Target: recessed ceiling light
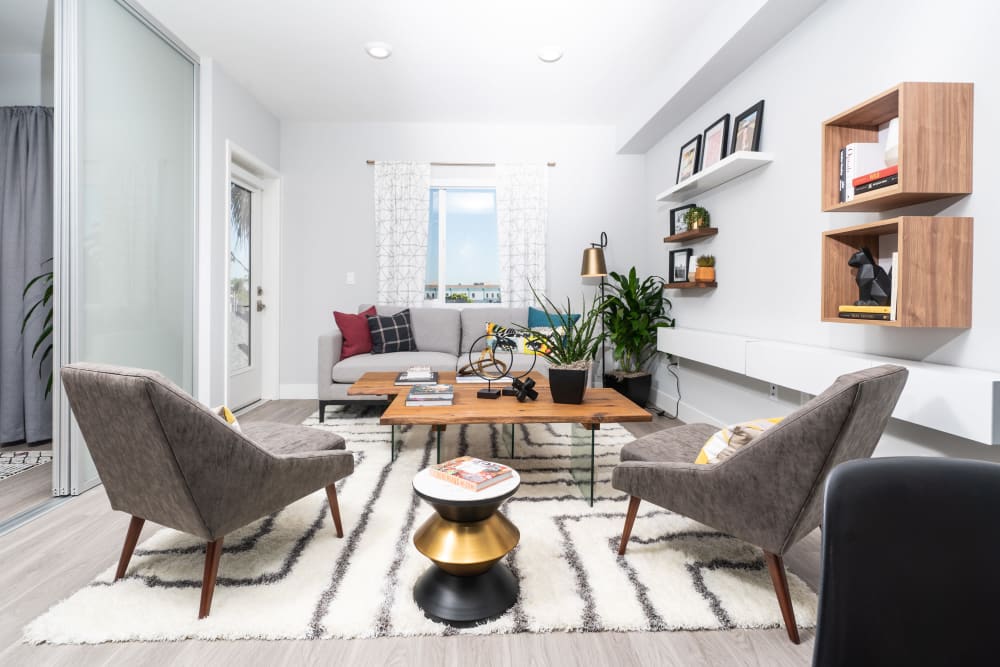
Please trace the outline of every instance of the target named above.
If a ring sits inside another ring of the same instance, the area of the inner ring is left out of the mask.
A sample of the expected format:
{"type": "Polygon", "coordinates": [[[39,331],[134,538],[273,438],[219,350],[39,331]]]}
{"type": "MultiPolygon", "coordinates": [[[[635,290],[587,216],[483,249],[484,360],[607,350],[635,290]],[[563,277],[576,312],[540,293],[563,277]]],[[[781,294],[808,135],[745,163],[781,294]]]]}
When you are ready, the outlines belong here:
{"type": "Polygon", "coordinates": [[[376,59],[386,59],[392,54],[392,47],[388,43],[382,42],[369,42],[364,45],[366,52],[372,57],[376,59]]]}
{"type": "Polygon", "coordinates": [[[552,45],[542,47],[538,50],[537,55],[540,60],[547,63],[555,62],[561,59],[563,55],[563,51],[560,47],[552,45]]]}

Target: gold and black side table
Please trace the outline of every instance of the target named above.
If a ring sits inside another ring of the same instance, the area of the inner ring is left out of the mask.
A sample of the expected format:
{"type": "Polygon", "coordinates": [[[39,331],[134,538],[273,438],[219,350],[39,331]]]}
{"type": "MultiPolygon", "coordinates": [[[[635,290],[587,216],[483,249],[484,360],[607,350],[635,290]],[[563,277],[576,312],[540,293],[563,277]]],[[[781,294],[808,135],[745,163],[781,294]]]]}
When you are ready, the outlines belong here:
{"type": "Polygon", "coordinates": [[[414,534],[414,543],[417,549],[434,563],[418,580],[414,588],[414,600],[430,619],[456,625],[470,625],[500,616],[516,602],[519,592],[519,582],[506,565],[498,562],[518,544],[520,535],[516,526],[497,510],[503,502],[515,494],[520,484],[519,474],[514,470],[513,477],[479,491],[471,491],[452,483],[435,478],[425,468],[414,477],[413,487],[418,496],[433,506],[436,511],[414,534]]]}

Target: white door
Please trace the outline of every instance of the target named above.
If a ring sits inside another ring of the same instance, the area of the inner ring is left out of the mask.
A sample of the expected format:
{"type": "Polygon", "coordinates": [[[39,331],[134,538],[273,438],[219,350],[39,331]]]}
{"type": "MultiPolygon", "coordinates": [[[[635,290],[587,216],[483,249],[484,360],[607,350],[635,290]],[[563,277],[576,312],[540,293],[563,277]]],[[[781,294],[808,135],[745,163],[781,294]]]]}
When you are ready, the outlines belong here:
{"type": "MultiPolygon", "coordinates": [[[[198,63],[196,57],[128,0],[57,0],[55,7],[56,44],[55,305],[54,366],[82,360],[158,370],[190,393],[194,388],[195,240],[197,162],[198,63]]],[[[78,494],[99,483],[98,474],[60,386],[54,388],[54,495],[78,494]]]]}
{"type": "Polygon", "coordinates": [[[262,364],[262,321],[267,298],[260,280],[261,248],[262,189],[252,176],[233,166],[230,188],[229,243],[229,271],[227,309],[228,335],[228,371],[229,375],[227,403],[233,410],[261,400],[262,364]]]}

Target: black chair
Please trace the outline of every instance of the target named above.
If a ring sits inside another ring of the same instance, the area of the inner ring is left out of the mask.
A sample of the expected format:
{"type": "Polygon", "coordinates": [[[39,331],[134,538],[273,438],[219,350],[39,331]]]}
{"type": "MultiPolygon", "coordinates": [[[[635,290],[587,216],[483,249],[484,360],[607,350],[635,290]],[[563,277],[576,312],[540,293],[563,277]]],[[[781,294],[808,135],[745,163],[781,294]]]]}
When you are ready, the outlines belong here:
{"type": "Polygon", "coordinates": [[[960,459],[903,457],[850,461],[839,466],[830,474],[826,491],[823,531],[821,588],[813,664],[818,667],[850,665],[1000,665],[1000,651],[995,633],[1000,629],[1000,500],[1000,464],[960,459]]]}

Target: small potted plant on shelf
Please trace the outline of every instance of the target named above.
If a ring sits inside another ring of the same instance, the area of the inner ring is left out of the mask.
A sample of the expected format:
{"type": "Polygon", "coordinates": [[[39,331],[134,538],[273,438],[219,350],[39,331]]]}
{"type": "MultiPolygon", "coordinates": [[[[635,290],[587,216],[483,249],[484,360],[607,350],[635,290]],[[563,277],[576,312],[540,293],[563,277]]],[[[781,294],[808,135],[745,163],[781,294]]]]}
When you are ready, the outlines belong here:
{"type": "Polygon", "coordinates": [[[633,266],[627,275],[610,272],[607,286],[610,293],[605,299],[603,305],[607,334],[613,346],[613,354],[618,370],[604,375],[604,386],[614,388],[640,406],[645,406],[649,398],[652,376],[647,367],[650,360],[656,355],[657,331],[658,327],[673,327],[674,321],[668,314],[672,304],[664,296],[664,280],[657,276],[651,276],[640,281],[633,266]]]}
{"type": "Polygon", "coordinates": [[[521,325],[516,327],[530,333],[540,344],[538,353],[551,363],[548,373],[550,389],[554,403],[581,404],[588,382],[589,372],[602,339],[598,329],[602,310],[597,298],[588,306],[582,299],[580,315],[572,314],[569,297],[564,311],[547,297],[541,296],[532,288],[535,299],[546,316],[549,326],[544,329],[530,329],[521,325]]]}
{"type": "Polygon", "coordinates": [[[708,212],[704,207],[696,206],[688,210],[686,214],[686,220],[688,225],[688,229],[702,229],[710,227],[710,216],[708,212]]]}
{"type": "Polygon", "coordinates": [[[701,282],[714,282],[716,277],[715,272],[715,258],[711,255],[703,255],[696,258],[697,268],[695,272],[695,280],[701,282]]]}

